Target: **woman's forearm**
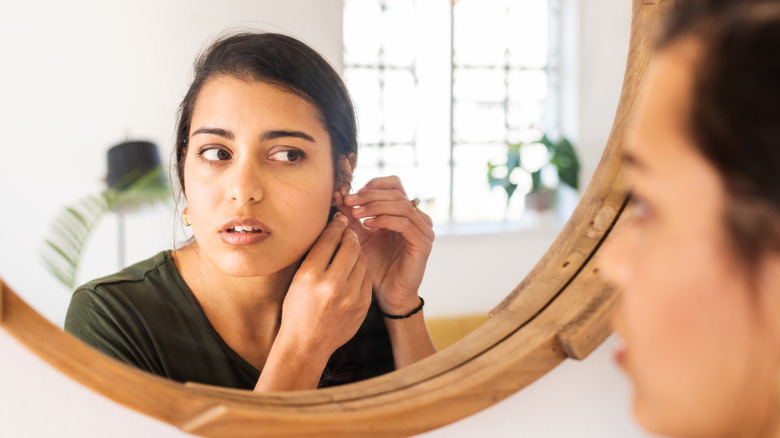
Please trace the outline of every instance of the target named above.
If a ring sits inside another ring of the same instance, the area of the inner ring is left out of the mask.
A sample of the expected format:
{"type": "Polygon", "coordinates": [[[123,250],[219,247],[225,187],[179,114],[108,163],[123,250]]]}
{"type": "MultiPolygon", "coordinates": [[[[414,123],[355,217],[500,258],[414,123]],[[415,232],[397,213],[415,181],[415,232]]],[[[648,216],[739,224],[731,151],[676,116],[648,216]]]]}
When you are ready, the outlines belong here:
{"type": "Polygon", "coordinates": [[[426,327],[423,312],[422,310],[408,318],[400,319],[391,319],[385,318],[385,322],[391,342],[396,370],[402,368],[418,361],[435,353],[436,349],[426,327]]]}
{"type": "Polygon", "coordinates": [[[269,354],[268,359],[262,371],[254,390],[259,391],[287,391],[316,389],[330,355],[323,352],[313,351],[306,351],[294,343],[287,343],[279,339],[273,346],[269,354]]]}

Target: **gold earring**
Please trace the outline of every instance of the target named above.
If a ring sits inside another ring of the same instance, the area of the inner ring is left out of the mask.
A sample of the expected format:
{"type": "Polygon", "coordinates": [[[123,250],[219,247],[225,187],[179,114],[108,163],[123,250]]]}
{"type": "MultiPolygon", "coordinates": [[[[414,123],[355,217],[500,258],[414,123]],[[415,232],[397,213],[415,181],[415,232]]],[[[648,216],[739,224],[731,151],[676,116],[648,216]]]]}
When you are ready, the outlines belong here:
{"type": "Polygon", "coordinates": [[[183,224],[187,227],[191,226],[191,221],[188,212],[188,207],[183,210],[181,219],[182,219],[183,224]]]}

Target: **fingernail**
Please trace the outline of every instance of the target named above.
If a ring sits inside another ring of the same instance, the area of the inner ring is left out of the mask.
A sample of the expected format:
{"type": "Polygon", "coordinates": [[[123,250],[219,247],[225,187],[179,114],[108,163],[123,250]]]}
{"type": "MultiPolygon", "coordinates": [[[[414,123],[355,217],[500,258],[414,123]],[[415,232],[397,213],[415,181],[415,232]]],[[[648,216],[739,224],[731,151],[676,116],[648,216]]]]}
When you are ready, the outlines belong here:
{"type": "Polygon", "coordinates": [[[339,221],[344,224],[348,224],[348,220],[346,216],[343,213],[339,212],[340,213],[335,215],[333,220],[335,221],[339,221]]]}
{"type": "Polygon", "coordinates": [[[365,212],[365,208],[363,207],[360,207],[353,209],[353,215],[359,215],[364,213],[365,212]]]}
{"type": "Polygon", "coordinates": [[[357,196],[353,194],[352,194],[345,196],[344,201],[348,203],[353,203],[357,201],[357,196]]]}

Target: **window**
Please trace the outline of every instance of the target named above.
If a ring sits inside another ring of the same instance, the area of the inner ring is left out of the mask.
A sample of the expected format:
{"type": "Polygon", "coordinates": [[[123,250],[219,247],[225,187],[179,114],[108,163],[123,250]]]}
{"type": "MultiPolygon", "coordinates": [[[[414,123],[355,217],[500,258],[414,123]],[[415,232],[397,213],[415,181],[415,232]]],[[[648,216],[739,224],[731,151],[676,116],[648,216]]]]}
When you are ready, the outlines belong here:
{"type": "Polygon", "coordinates": [[[523,216],[523,194],[531,188],[530,174],[517,174],[518,189],[508,206],[506,193],[499,188],[490,189],[487,178],[488,162],[505,164],[508,144],[539,139],[543,132],[558,131],[558,91],[557,52],[555,46],[557,3],[553,0],[420,0],[344,0],[344,77],[357,107],[361,148],[353,186],[360,187],[373,175],[397,174],[402,179],[409,195],[419,197],[436,224],[498,221],[523,216]]]}

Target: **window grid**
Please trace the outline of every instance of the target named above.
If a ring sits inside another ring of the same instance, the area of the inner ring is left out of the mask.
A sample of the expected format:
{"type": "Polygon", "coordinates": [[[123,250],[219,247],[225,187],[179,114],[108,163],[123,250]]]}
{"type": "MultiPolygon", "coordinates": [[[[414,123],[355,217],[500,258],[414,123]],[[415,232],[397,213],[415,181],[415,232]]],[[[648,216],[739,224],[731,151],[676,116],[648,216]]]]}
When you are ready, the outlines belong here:
{"type": "MultiPolygon", "coordinates": [[[[466,155],[468,148],[506,152],[507,144],[539,138],[542,132],[556,130],[558,123],[558,77],[556,41],[559,6],[556,0],[540,0],[546,7],[547,33],[538,37],[547,45],[545,63],[538,65],[525,65],[514,62],[512,51],[507,42],[501,63],[483,64],[459,61],[456,33],[459,29],[459,19],[456,8],[470,0],[461,0],[448,4],[449,38],[449,102],[442,103],[442,111],[449,104],[448,151],[446,162],[448,169],[448,190],[444,215],[440,215],[437,222],[465,222],[456,209],[473,211],[476,206],[458,205],[458,189],[457,175],[459,163],[456,157],[466,155]],[[502,138],[480,139],[471,139],[464,135],[457,113],[466,103],[484,108],[498,107],[503,114],[503,134],[502,138]],[[503,96],[501,100],[458,98],[456,87],[464,72],[502,72],[503,96]],[[529,72],[537,72],[543,75],[547,87],[541,99],[513,99],[512,88],[521,75],[529,72]],[[525,120],[525,126],[519,126],[511,120],[514,111],[522,111],[523,106],[534,106],[541,108],[541,113],[533,120],[525,120]]],[[[379,87],[377,110],[373,117],[379,121],[376,141],[361,141],[362,150],[374,148],[375,160],[367,165],[380,173],[387,168],[384,152],[392,146],[411,146],[414,159],[407,164],[412,167],[411,173],[418,173],[420,166],[416,124],[410,141],[395,141],[387,138],[387,112],[385,106],[385,97],[389,71],[410,73],[415,91],[419,95],[418,62],[419,54],[415,54],[409,64],[394,64],[385,58],[384,25],[375,23],[381,34],[375,62],[354,62],[349,55],[346,40],[344,71],[347,84],[351,90],[350,76],[359,71],[375,71],[379,87]]],[[[384,15],[391,11],[396,0],[376,0],[380,13],[379,22],[384,23],[384,15]]],[[[503,12],[508,20],[511,6],[526,0],[504,0],[503,12]]],[[[424,1],[407,0],[412,4],[414,13],[424,1]]],[[[358,105],[358,119],[368,116],[358,105]]],[[[500,220],[507,215],[494,215],[492,220],[500,220]]],[[[366,0],[345,0],[345,12],[349,1],[367,2],[366,0]]],[[[416,36],[421,39],[426,37],[421,31],[416,36]]],[[[475,199],[481,206],[484,199],[475,199]]],[[[345,13],[345,26],[349,24],[345,13]]],[[[359,91],[352,91],[354,98],[359,91]]],[[[486,176],[483,182],[487,188],[486,176]]]]}

